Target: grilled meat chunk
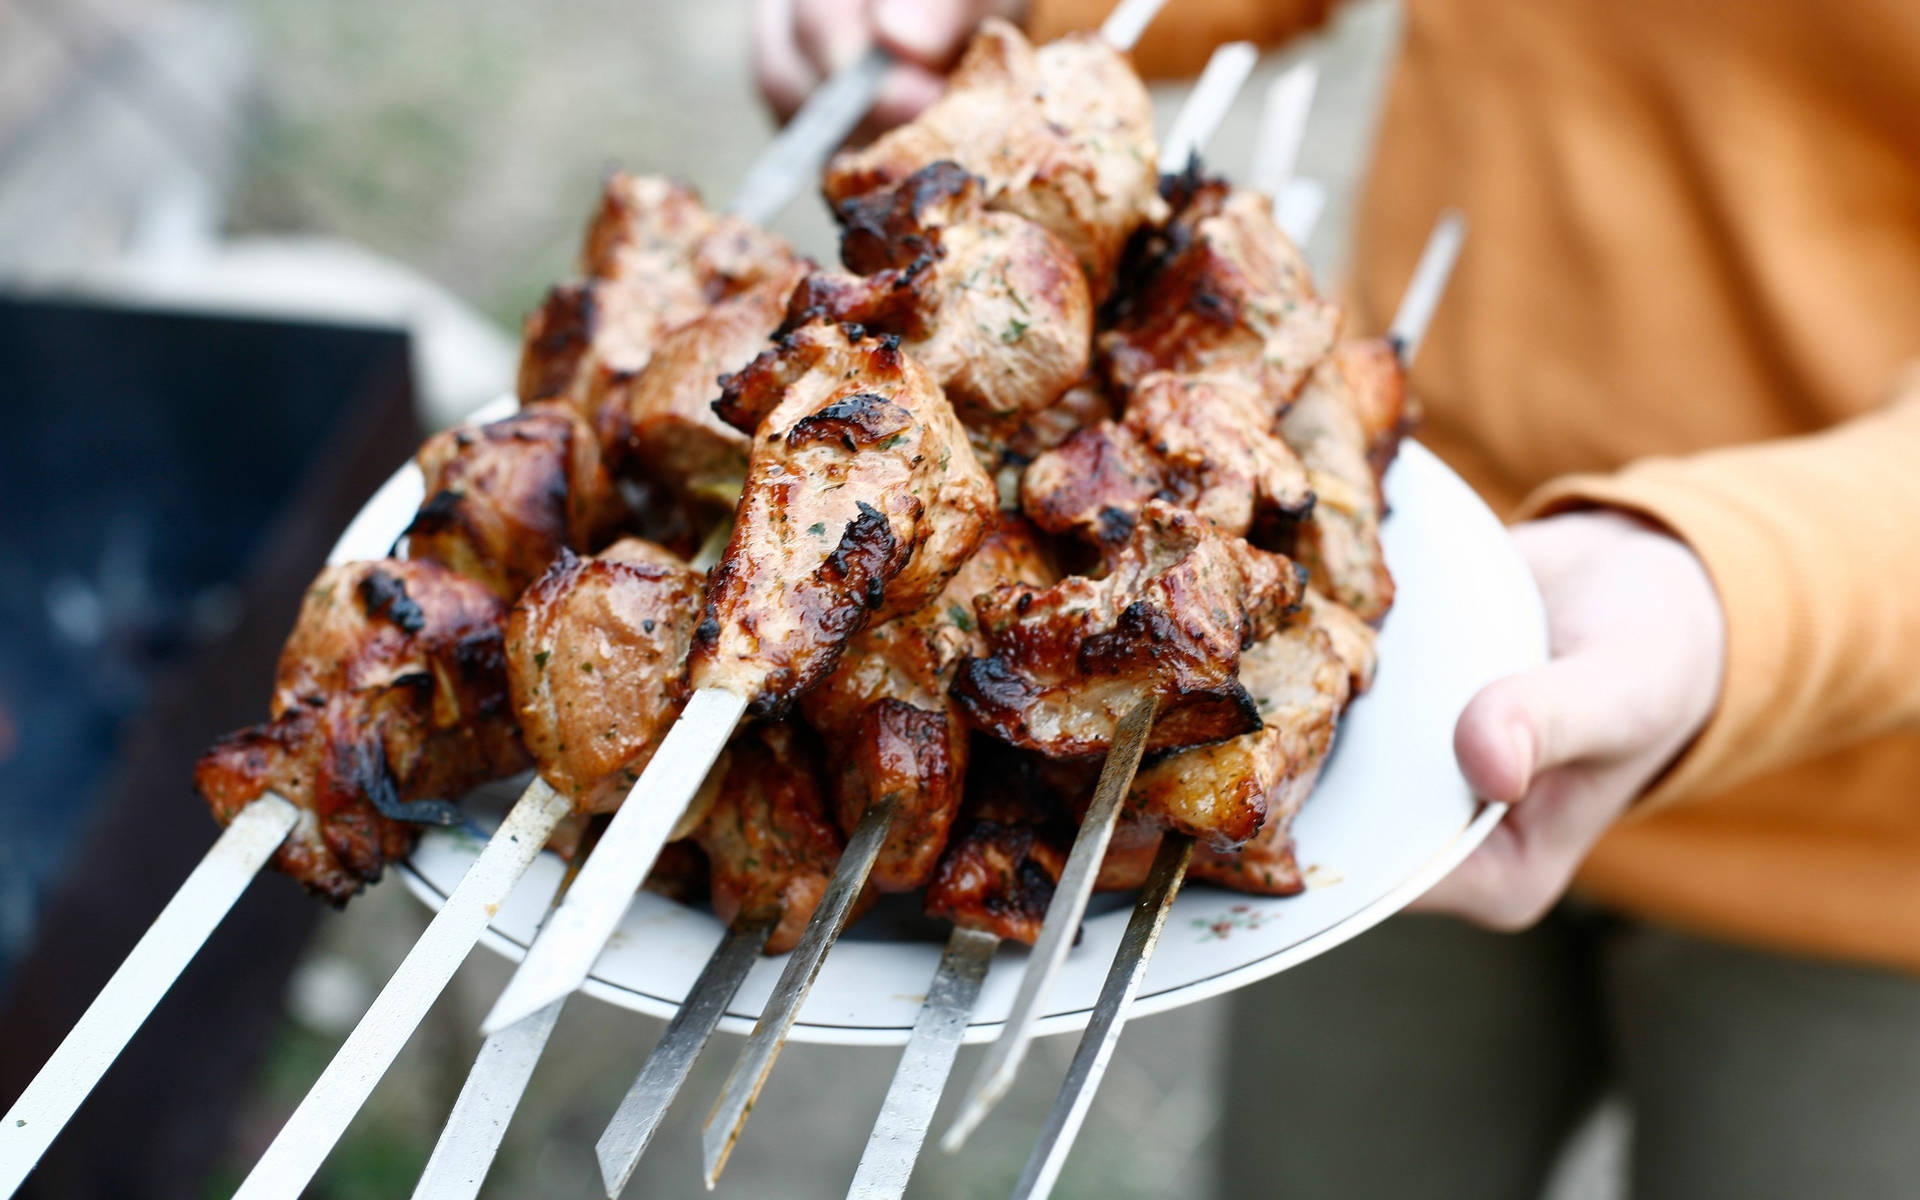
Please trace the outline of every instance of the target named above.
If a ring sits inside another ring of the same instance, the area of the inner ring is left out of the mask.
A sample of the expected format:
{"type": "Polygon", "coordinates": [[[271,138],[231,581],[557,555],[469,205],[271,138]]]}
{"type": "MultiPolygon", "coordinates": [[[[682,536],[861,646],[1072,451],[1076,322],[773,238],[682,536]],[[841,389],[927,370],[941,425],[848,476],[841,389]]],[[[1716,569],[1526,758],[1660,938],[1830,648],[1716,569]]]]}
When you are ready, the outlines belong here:
{"type": "Polygon", "coordinates": [[[1266,405],[1262,429],[1289,404],[1309,371],[1329,351],[1340,331],[1340,308],[1316,296],[1305,260],[1274,222],[1270,201],[1258,193],[1216,181],[1190,182],[1185,202],[1148,254],[1142,282],[1123,299],[1114,328],[1100,338],[1109,375],[1118,386],[1131,391],[1153,371],[1235,374],[1255,384],[1266,405]]]}
{"type": "Polygon", "coordinates": [[[834,670],[847,640],[871,623],[913,611],[930,600],[977,547],[996,508],[995,489],[968,448],[964,429],[925,370],[898,349],[897,341],[822,322],[796,329],[729,381],[716,410],[737,428],[755,430],[747,479],[728,547],[712,576],[690,660],[695,687],[717,686],[749,698],[755,715],[777,715],[834,670]]]}
{"type": "Polygon", "coordinates": [[[1158,193],[1151,99],[1125,57],[1092,34],[1068,36],[1036,50],[1012,24],[990,19],[983,24],[950,76],[943,96],[919,116],[860,149],[843,152],[829,164],[823,182],[828,199],[838,207],[857,196],[900,182],[932,163],[952,160],[983,180],[988,206],[1021,215],[1045,228],[1071,249],[1088,279],[1096,303],[1110,291],[1122,248],[1137,228],[1164,219],[1165,206],[1158,193]]]}
{"type": "Polygon", "coordinates": [[[507,622],[507,654],[513,706],[543,778],[582,813],[614,810],[652,756],[686,700],[685,661],[705,580],[669,553],[640,539],[623,539],[592,559],[564,553],[514,606],[507,622]]]}
{"type": "Polygon", "coordinates": [[[708,856],[712,904],[723,923],[741,916],[778,918],[765,953],[781,953],[794,948],[825,891],[844,844],[827,811],[818,756],[804,729],[788,722],[755,725],[738,734],[730,746],[717,797],[692,838],[708,856]]]}
{"type": "Polygon", "coordinates": [[[1017,426],[1025,414],[1047,407],[1085,374],[1089,363],[1092,315],[1086,280],[1068,248],[1039,225],[1016,215],[985,210],[978,181],[955,163],[939,161],[894,186],[858,197],[844,205],[843,258],[858,275],[816,274],[796,293],[793,308],[800,317],[821,316],[900,336],[903,349],[932,374],[969,430],[986,439],[1017,426]]]}
{"type": "Polygon", "coordinates": [[[907,891],[925,884],[938,859],[962,795],[967,765],[967,726],[948,690],[962,660],[987,651],[972,612],[973,596],[999,582],[1017,580],[1044,586],[1056,577],[1030,525],[1016,514],[1000,514],[978,549],[935,598],[919,610],[869,628],[851,640],[837,670],[800,702],[806,721],[830,739],[837,751],[836,816],[849,835],[870,805],[891,794],[898,807],[869,879],[882,892],[907,891]]]}
{"type": "Polygon", "coordinates": [[[799,260],[786,242],[736,217],[709,212],[689,187],[663,178],[615,172],[607,178],[600,205],[589,226],[582,257],[586,281],[557,286],[527,320],[519,378],[519,395],[524,403],[563,398],[576,406],[601,436],[616,444],[622,418],[618,409],[595,411],[594,398],[609,393],[611,379],[637,372],[646,365],[663,337],[721,300],[794,269],[799,260]]]}
{"type": "Polygon", "coordinates": [[[1293,549],[1317,586],[1370,622],[1382,621],[1392,605],[1395,587],[1378,540],[1384,505],[1378,483],[1409,424],[1404,377],[1394,350],[1382,339],[1343,342],[1312,374],[1297,403],[1281,419],[1278,430],[1301,455],[1319,498],[1314,512],[1296,528],[1293,549]]]}
{"type": "Polygon", "coordinates": [[[1315,497],[1299,457],[1271,428],[1265,401],[1254,386],[1236,375],[1180,375],[1157,371],[1145,377],[1135,389],[1122,420],[1084,428],[1028,466],[1021,483],[1022,506],[1041,528],[1056,534],[1075,533],[1099,542],[1125,537],[1146,500],[1157,497],[1194,512],[1231,536],[1244,536],[1260,521],[1298,518],[1311,509],[1315,497]]]}
{"type": "Polygon", "coordinates": [[[457,798],[481,783],[521,771],[528,760],[512,721],[502,644],[503,605],[482,586],[433,563],[380,561],[328,567],[309,588],[279,664],[268,723],[228,735],[215,743],[196,765],[196,784],[222,825],[269,788],[302,809],[298,822],[275,856],[275,865],[317,894],[340,904],[381,875],[386,862],[411,850],[420,819],[441,820],[450,810],[423,802],[457,798]]]}
{"type": "Polygon", "coordinates": [[[986,737],[976,737],[974,748],[978,767],[969,785],[967,799],[925,892],[924,912],[960,926],[1031,945],[1038,937],[1073,836],[1063,818],[1068,809],[1049,793],[1048,782],[1035,756],[986,737]]]}
{"type": "Polygon", "coordinates": [[[1293,895],[1305,886],[1294,855],[1290,824],[1318,780],[1346,704],[1370,684],[1376,660],[1374,631],[1347,609],[1309,590],[1303,611],[1276,635],[1249,649],[1242,657],[1241,678],[1261,707],[1262,728],[1227,742],[1174,754],[1145,767],[1136,779],[1100,879],[1102,887],[1131,888],[1143,881],[1162,831],[1174,830],[1201,840],[1189,870],[1193,877],[1251,893],[1293,895]]]}
{"type": "Polygon", "coordinates": [[[541,404],[488,424],[459,426],[429,437],[415,456],[426,483],[426,499],[407,532],[409,558],[439,563],[483,584],[504,602],[515,599],[562,550],[590,552],[612,536],[626,517],[626,508],[602,465],[598,443],[587,424],[565,405],[541,404]]]}
{"type": "Polygon", "coordinates": [[[628,468],[708,508],[733,509],[747,469],[748,435],[721,421],[712,408],[726,374],[742,368],[766,347],[785,317],[788,300],[807,268],[797,263],[715,305],[664,338],[645,369],[635,374],[598,373],[589,405],[610,426],[602,434],[625,445],[620,458],[628,468]]]}
{"type": "Polygon", "coordinates": [[[1151,753],[1226,739],[1259,727],[1258,708],[1236,676],[1241,650],[1276,631],[1301,598],[1302,574],[1291,561],[1222,535],[1198,517],[1159,500],[1149,500],[1127,541],[1109,546],[1101,578],[1074,576],[1046,589],[1019,583],[1002,584],[976,598],[976,612],[992,654],[964,662],[953,688],[974,724],[1007,741],[1058,758],[1106,753],[1119,718],[1143,697],[1156,698],[1160,711],[1147,744],[1151,753]]]}

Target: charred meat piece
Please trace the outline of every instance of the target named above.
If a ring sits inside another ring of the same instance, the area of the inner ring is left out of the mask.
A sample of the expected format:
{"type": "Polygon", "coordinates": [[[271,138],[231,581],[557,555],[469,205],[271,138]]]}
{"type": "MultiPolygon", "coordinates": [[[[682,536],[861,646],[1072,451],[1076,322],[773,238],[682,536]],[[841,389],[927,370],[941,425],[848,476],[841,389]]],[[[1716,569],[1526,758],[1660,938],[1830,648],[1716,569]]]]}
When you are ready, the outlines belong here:
{"type": "Polygon", "coordinates": [[[1125,56],[1092,34],[1068,36],[1036,50],[1011,24],[986,20],[950,76],[943,96],[913,121],[894,129],[863,148],[842,153],[827,167],[823,188],[836,207],[876,189],[899,183],[930,164],[952,160],[984,181],[987,205],[1025,217],[1047,229],[1071,250],[1087,277],[1096,303],[1110,291],[1119,257],[1129,237],[1142,225],[1162,220],[1166,208],[1157,191],[1156,147],[1150,98],[1125,56]]]}
{"type": "Polygon", "coordinates": [[[996,508],[996,493],[968,446],[964,429],[927,372],[900,350],[895,340],[824,322],[796,329],[729,381],[716,410],[737,428],[755,431],[747,478],[728,547],[713,573],[690,661],[694,686],[716,686],[749,698],[755,715],[777,715],[834,670],[847,640],[871,623],[916,610],[933,597],[977,547],[996,508]]]}
{"type": "Polygon", "coordinates": [[[603,435],[618,423],[616,414],[597,414],[589,407],[597,376],[631,374],[644,367],[663,337],[719,301],[793,269],[799,259],[783,240],[738,218],[709,212],[692,189],[665,178],[615,172],[606,179],[600,204],[589,226],[581,260],[587,281],[557,286],[526,322],[518,391],[524,404],[546,399],[568,399],[603,435]]]}
{"type": "Polygon", "coordinates": [[[745,729],[729,746],[727,764],[712,807],[692,836],[709,861],[712,902],[719,918],[727,923],[742,915],[778,919],[765,953],[782,953],[795,946],[829,883],[844,843],[828,812],[817,753],[804,729],[790,723],[771,723],[745,729]]]}
{"type": "Polygon", "coordinates": [[[806,268],[797,264],[719,303],[663,338],[646,368],[635,374],[597,373],[588,405],[609,426],[601,431],[604,441],[625,446],[620,458],[629,470],[705,507],[732,510],[746,472],[749,440],[746,434],[721,421],[712,408],[726,374],[740,369],[766,348],[785,317],[788,301],[806,268]]]}
{"type": "Polygon", "coordinates": [[[1317,586],[1370,622],[1379,623],[1391,608],[1395,589],[1378,539],[1384,506],[1378,483],[1410,422],[1403,373],[1393,349],[1382,340],[1346,341],[1315,370],[1295,406],[1281,418],[1278,430],[1304,461],[1318,498],[1314,512],[1298,526],[1292,548],[1317,586]]]}
{"type": "Polygon", "coordinates": [[[196,784],[223,825],[265,790],[273,790],[303,810],[274,863],[313,892],[340,904],[380,876],[386,861],[409,852],[417,835],[416,819],[439,819],[424,802],[456,799],[480,784],[522,770],[528,760],[513,724],[502,645],[503,605],[482,586],[433,563],[382,561],[329,566],[309,588],[279,664],[268,723],[225,736],[196,765],[196,784]]]}
{"type": "Polygon", "coordinates": [[[564,550],[588,553],[612,536],[626,517],[626,508],[601,463],[599,445],[586,423],[564,405],[545,403],[484,425],[455,427],[428,438],[415,457],[425,479],[427,498],[407,531],[409,558],[438,563],[486,585],[501,600],[511,602],[564,550]]]}
{"type": "Polygon", "coordinates": [[[1304,885],[1293,851],[1290,823],[1315,785],[1331,747],[1338,721],[1350,699],[1370,685],[1376,660],[1373,629],[1338,604],[1309,591],[1305,608],[1281,632],[1248,650],[1242,659],[1241,678],[1260,705],[1263,728],[1230,741],[1173,755],[1146,766],[1136,779],[1112,851],[1102,867],[1101,884],[1117,888],[1137,886],[1145,875],[1162,831],[1174,830],[1201,840],[1190,869],[1192,876],[1242,891],[1273,895],[1295,895],[1304,885]]]}
{"type": "Polygon", "coordinates": [[[514,710],[543,778],[582,813],[612,811],[631,788],[686,700],[685,663],[704,579],[661,548],[637,539],[623,539],[592,559],[563,554],[514,606],[507,622],[507,654],[514,710]]]}
{"type": "Polygon", "coordinates": [[[1049,588],[1004,583],[975,599],[976,612],[992,654],[964,663],[953,688],[974,724],[1007,741],[1057,758],[1105,754],[1120,717],[1142,698],[1155,697],[1160,710],[1146,747],[1152,753],[1218,741],[1259,728],[1255,701],[1236,677],[1241,649],[1271,635],[1299,602],[1304,581],[1292,561],[1223,535],[1196,516],[1158,500],[1149,500],[1128,540],[1110,546],[1101,578],[1075,576],[1049,588]]]}
{"type": "Polygon", "coordinates": [[[1125,537],[1146,500],[1157,497],[1192,511],[1231,536],[1245,536],[1257,523],[1298,518],[1310,510],[1315,499],[1304,466],[1291,448],[1270,429],[1271,419],[1257,389],[1237,375],[1179,375],[1160,371],[1145,377],[1134,391],[1123,419],[1085,428],[1034,461],[1022,476],[1022,506],[1041,528],[1056,534],[1074,533],[1099,542],[1125,537]]]}
{"type": "Polygon", "coordinates": [[[903,349],[932,374],[969,430],[989,439],[1018,425],[1024,415],[1050,405],[1085,374],[1089,363],[1092,316],[1086,281],[1069,249],[1042,227],[1017,215],[985,211],[978,181],[952,162],[939,162],[917,172],[897,186],[860,196],[843,206],[843,258],[859,276],[819,274],[808,279],[793,299],[797,317],[821,316],[900,336],[903,349]]]}
{"type": "Polygon", "coordinates": [[[987,652],[973,615],[972,597],[1002,581],[1019,580],[1042,586],[1056,577],[1030,525],[1016,514],[1001,514],[975,553],[934,599],[917,611],[871,627],[851,640],[837,670],[801,701],[804,718],[834,744],[837,759],[836,814],[843,830],[851,832],[870,805],[891,794],[898,805],[870,878],[881,892],[907,891],[925,884],[935,866],[961,798],[967,767],[967,726],[948,690],[963,659],[987,652]]]}
{"type": "Polygon", "coordinates": [[[978,765],[964,805],[924,896],[924,912],[960,926],[1031,945],[1038,937],[1074,833],[1064,821],[1069,806],[1051,792],[1036,757],[989,738],[978,737],[974,747],[978,765]]]}
{"type": "Polygon", "coordinates": [[[1131,390],[1153,371],[1236,374],[1255,384],[1267,408],[1263,428],[1290,403],[1309,371],[1332,347],[1340,331],[1341,310],[1315,294],[1308,269],[1296,248],[1274,222],[1270,201],[1255,191],[1231,188],[1222,181],[1190,181],[1184,204],[1147,254],[1141,282],[1123,298],[1114,327],[1100,339],[1109,375],[1122,390],[1131,390]]]}

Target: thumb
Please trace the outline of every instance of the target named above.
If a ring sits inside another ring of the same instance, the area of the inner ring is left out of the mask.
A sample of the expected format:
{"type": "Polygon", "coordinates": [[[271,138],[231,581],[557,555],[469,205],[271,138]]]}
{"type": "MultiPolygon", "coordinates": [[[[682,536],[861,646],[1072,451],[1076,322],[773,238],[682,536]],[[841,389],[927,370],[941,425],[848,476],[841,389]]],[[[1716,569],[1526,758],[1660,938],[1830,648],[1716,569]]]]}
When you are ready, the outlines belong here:
{"type": "Polygon", "coordinates": [[[877,38],[886,49],[903,59],[930,68],[944,68],[957,54],[978,19],[982,5],[976,0],[880,0],[874,10],[874,25],[877,38]]]}
{"type": "Polygon", "coordinates": [[[1521,801],[1538,775],[1572,763],[1627,754],[1639,748],[1648,716],[1641,696],[1615,655],[1595,648],[1556,659],[1535,670],[1496,681],[1480,691],[1465,707],[1455,727],[1455,755],[1471,787],[1483,798],[1511,803],[1521,801]]]}

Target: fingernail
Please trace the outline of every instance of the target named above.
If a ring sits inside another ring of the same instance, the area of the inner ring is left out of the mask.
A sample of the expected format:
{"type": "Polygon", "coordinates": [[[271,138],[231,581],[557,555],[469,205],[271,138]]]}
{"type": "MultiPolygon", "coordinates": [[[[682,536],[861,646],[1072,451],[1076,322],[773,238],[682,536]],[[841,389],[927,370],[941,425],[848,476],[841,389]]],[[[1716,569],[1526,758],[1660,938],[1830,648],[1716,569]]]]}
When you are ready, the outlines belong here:
{"type": "Polygon", "coordinates": [[[927,3],[923,0],[881,0],[874,14],[876,27],[886,40],[922,59],[936,61],[944,58],[950,49],[954,34],[946,12],[947,4],[927,3]]]}

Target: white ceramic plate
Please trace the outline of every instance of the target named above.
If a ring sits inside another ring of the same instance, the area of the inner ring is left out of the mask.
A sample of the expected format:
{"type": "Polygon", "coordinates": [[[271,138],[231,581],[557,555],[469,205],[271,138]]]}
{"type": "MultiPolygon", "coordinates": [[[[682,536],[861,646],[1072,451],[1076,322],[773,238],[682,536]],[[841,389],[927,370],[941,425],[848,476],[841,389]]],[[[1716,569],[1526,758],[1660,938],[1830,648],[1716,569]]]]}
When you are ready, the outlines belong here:
{"type": "MultiPolygon", "coordinates": [[[[1259,898],[1194,883],[1182,890],[1139,994],[1136,1011],[1149,1014],[1206,999],[1294,966],[1370,928],[1420,895],[1479,843],[1499,819],[1498,809],[1477,804],[1457,770],[1450,745],[1455,716],[1484,683],[1545,660],[1545,619],[1536,588],[1502,525],[1463,482],[1419,444],[1407,443],[1385,481],[1392,512],[1384,527],[1385,551],[1398,583],[1398,599],[1381,635],[1378,681],[1349,711],[1317,791],[1295,820],[1295,835],[1310,887],[1297,898],[1259,898]]],[[[801,1041],[878,1045],[905,1043],[939,957],[947,929],[916,916],[905,898],[852,928],[824,965],[791,1035],[801,1041]]],[[[641,892],[585,986],[595,997],[656,1016],[669,1017],[684,998],[722,933],[711,912],[641,892]]],[[[1043,1035],[1083,1029],[1127,920],[1126,897],[1099,897],[1038,1027],[1043,1035]]],[[[332,562],[386,555],[422,500],[422,478],[410,462],[375,494],[335,545],[332,562]]],[[[491,823],[478,819],[471,828],[430,831],[399,873],[410,891],[437,909],[472,862],[491,823]]],[[[512,960],[522,957],[561,873],[557,857],[543,854],[483,935],[484,944],[512,960]]],[[[1026,949],[1004,945],[981,994],[967,1041],[991,1039],[1010,1010],[1026,949]]],[[[747,1034],[775,983],[781,959],[758,962],[722,1025],[747,1034]]],[[[509,398],[483,412],[494,417],[513,408],[509,398]]]]}

